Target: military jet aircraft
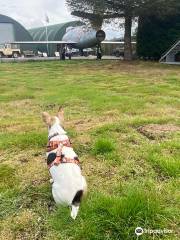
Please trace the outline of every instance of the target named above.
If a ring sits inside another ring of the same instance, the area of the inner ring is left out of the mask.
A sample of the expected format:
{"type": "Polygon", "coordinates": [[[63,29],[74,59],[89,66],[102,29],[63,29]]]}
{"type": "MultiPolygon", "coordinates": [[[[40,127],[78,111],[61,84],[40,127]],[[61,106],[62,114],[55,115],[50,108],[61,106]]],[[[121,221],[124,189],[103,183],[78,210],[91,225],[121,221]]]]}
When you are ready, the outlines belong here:
{"type": "Polygon", "coordinates": [[[41,44],[45,44],[47,45],[52,44],[56,44],[58,49],[59,49],[59,52],[62,52],[64,47],[67,46],[71,48],[79,49],[82,55],[83,55],[83,49],[88,48],[95,47],[100,48],[101,42],[103,42],[105,39],[106,35],[104,31],[103,30],[99,30],[97,31],[93,29],[85,27],[86,26],[81,26],[77,27],[73,27],[67,28],[66,32],[61,41],[20,41],[12,42],[10,43],[17,44],[34,44],[36,45],[41,44]]]}
{"type": "Polygon", "coordinates": [[[106,35],[104,31],[103,30],[99,30],[97,31],[84,25],[82,26],[72,27],[68,27],[65,34],[62,39],[63,40],[57,41],[17,41],[12,43],[15,44],[36,44],[34,45],[42,44],[46,44],[48,49],[48,45],[52,44],[56,44],[57,46],[58,51],[60,52],[60,57],[63,52],[63,49],[66,47],[64,46],[68,47],[78,49],[83,56],[83,49],[94,47],[97,47],[97,58],[101,58],[101,43],[107,44],[111,43],[115,44],[124,43],[122,42],[118,42],[104,41],[106,37],[106,35]]]}

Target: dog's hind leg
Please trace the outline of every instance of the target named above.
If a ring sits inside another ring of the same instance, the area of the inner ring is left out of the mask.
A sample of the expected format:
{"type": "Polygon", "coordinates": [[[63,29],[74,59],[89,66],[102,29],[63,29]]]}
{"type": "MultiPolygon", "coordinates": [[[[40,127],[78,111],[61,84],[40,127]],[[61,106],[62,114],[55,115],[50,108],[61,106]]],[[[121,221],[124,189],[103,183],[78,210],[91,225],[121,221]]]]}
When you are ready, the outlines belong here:
{"type": "Polygon", "coordinates": [[[71,217],[75,220],[77,216],[79,210],[79,206],[81,201],[81,199],[83,195],[83,190],[79,190],[79,192],[78,190],[72,202],[71,209],[71,217]]]}
{"type": "Polygon", "coordinates": [[[79,206],[72,205],[71,208],[71,217],[75,220],[77,216],[79,210],[79,206]]]}

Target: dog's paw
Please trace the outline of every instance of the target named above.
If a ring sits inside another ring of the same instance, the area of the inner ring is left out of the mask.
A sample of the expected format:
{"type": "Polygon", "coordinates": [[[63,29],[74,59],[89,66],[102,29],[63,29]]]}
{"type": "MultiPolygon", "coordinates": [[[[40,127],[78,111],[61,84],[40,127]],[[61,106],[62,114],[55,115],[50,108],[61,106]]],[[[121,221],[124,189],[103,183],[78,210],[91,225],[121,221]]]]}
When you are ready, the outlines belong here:
{"type": "Polygon", "coordinates": [[[72,205],[71,208],[71,217],[75,220],[77,216],[79,210],[79,206],[72,205]]]}
{"type": "Polygon", "coordinates": [[[54,182],[52,178],[49,180],[51,184],[54,182]]]}

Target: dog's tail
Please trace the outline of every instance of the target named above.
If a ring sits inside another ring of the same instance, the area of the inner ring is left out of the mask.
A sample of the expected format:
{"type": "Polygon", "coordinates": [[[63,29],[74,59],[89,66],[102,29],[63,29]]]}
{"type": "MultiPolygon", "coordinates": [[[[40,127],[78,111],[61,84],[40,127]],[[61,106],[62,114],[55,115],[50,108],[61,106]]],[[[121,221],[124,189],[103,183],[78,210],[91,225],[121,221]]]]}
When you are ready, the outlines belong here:
{"type": "Polygon", "coordinates": [[[72,201],[71,210],[71,216],[75,221],[75,219],[77,216],[79,210],[79,206],[83,195],[83,190],[79,190],[75,195],[72,201]]]}

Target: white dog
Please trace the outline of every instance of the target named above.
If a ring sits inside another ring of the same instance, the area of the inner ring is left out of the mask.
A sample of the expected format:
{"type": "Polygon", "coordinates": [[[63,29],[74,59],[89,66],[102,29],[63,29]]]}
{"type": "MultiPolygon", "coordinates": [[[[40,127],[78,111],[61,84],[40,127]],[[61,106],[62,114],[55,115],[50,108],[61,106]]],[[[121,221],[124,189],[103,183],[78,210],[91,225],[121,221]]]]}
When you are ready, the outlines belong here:
{"type": "Polygon", "coordinates": [[[71,207],[71,216],[74,220],[78,213],[80,203],[83,195],[86,191],[87,187],[86,181],[84,177],[81,173],[81,169],[79,165],[79,160],[77,155],[74,151],[72,147],[69,139],[65,131],[62,126],[64,118],[64,112],[61,108],[58,113],[55,117],[50,116],[46,111],[42,113],[43,120],[48,127],[48,135],[47,158],[47,162],[52,179],[52,192],[54,200],[58,204],[66,205],[71,207]]]}

